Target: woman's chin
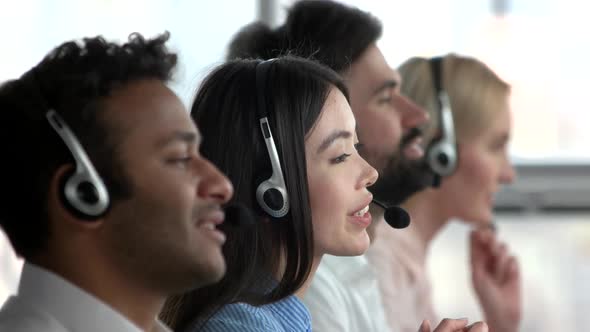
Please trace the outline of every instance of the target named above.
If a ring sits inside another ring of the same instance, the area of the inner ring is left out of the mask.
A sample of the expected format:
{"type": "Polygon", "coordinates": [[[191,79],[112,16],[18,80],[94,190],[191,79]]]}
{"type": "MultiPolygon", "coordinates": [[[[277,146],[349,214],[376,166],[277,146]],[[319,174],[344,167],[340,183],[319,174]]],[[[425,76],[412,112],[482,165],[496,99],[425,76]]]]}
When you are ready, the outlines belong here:
{"type": "Polygon", "coordinates": [[[333,255],[340,256],[359,256],[364,254],[368,250],[370,243],[369,235],[364,232],[363,231],[364,235],[359,238],[349,241],[344,248],[341,248],[338,253],[334,253],[333,255]]]}
{"type": "Polygon", "coordinates": [[[367,233],[365,232],[363,237],[358,242],[354,249],[351,251],[350,256],[355,256],[362,255],[369,249],[370,243],[370,239],[367,233]]]}

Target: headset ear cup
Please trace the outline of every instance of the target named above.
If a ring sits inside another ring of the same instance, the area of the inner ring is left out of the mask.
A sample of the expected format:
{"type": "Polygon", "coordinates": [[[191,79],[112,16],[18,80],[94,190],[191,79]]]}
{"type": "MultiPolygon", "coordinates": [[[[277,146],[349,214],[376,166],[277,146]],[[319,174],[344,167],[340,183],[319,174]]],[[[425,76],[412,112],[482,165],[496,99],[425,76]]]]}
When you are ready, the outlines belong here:
{"type": "Polygon", "coordinates": [[[280,218],[285,216],[289,210],[289,203],[287,197],[287,193],[279,186],[274,185],[271,180],[265,180],[257,187],[256,194],[256,199],[260,208],[273,218],[280,218]]]}
{"type": "Polygon", "coordinates": [[[96,194],[96,190],[93,184],[88,181],[83,181],[79,183],[75,189],[76,197],[74,198],[66,194],[67,186],[74,185],[71,181],[75,173],[75,169],[71,168],[64,173],[59,180],[59,197],[63,205],[69,212],[80,220],[92,222],[104,215],[104,213],[96,216],[93,216],[85,213],[76,208],[76,202],[73,202],[72,199],[77,199],[88,204],[91,204],[93,199],[91,195],[94,195],[94,202],[98,202],[98,197],[96,194]],[[94,188],[94,194],[91,192],[94,188]]]}
{"type": "Polygon", "coordinates": [[[427,160],[430,167],[435,173],[441,176],[447,176],[451,174],[455,171],[456,167],[457,159],[457,151],[455,146],[447,142],[443,141],[438,141],[432,144],[428,150],[427,155],[427,160]]]}
{"type": "Polygon", "coordinates": [[[263,204],[271,210],[276,211],[280,211],[285,204],[285,200],[281,192],[277,189],[266,183],[263,183],[260,185],[265,187],[261,189],[262,193],[260,195],[263,204]]]}
{"type": "Polygon", "coordinates": [[[266,205],[270,207],[273,210],[279,210],[283,207],[284,203],[284,200],[282,194],[278,190],[274,188],[271,188],[266,190],[263,194],[263,199],[266,205]]]}

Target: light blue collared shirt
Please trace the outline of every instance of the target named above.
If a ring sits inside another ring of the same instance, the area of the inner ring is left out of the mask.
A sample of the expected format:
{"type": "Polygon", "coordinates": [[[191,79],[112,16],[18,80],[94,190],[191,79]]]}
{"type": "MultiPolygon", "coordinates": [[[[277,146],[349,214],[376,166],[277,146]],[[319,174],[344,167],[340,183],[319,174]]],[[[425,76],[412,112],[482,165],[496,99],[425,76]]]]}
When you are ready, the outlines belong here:
{"type": "MultiPolygon", "coordinates": [[[[244,303],[236,303],[223,306],[219,311],[215,313],[199,331],[210,332],[311,332],[311,317],[306,307],[297,297],[292,295],[282,300],[269,304],[261,306],[254,306],[244,303]]],[[[195,329],[190,329],[190,331],[198,331],[195,329]]]]}

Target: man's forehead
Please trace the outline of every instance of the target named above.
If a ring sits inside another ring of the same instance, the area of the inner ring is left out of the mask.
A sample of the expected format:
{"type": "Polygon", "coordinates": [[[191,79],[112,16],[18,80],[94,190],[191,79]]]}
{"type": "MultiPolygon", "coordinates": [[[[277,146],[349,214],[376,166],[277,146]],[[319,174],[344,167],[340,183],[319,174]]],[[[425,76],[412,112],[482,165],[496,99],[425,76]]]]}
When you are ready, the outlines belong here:
{"type": "Polygon", "coordinates": [[[398,87],[401,82],[401,76],[399,72],[390,66],[377,48],[373,46],[372,50],[367,50],[353,65],[348,75],[350,80],[357,81],[357,85],[361,84],[368,88],[373,92],[381,88],[389,83],[394,82],[398,87]]]}
{"type": "Polygon", "coordinates": [[[155,80],[142,81],[144,82],[139,81],[122,88],[105,100],[105,110],[103,119],[108,123],[119,129],[126,131],[134,131],[141,128],[152,132],[152,134],[162,134],[168,131],[172,132],[177,130],[196,132],[194,124],[184,106],[180,100],[163,82],[155,80]]]}
{"type": "Polygon", "coordinates": [[[378,72],[387,71],[392,71],[392,69],[389,65],[381,51],[377,45],[373,44],[367,48],[355,62],[353,66],[356,64],[366,70],[370,70],[374,74],[378,72]]]}

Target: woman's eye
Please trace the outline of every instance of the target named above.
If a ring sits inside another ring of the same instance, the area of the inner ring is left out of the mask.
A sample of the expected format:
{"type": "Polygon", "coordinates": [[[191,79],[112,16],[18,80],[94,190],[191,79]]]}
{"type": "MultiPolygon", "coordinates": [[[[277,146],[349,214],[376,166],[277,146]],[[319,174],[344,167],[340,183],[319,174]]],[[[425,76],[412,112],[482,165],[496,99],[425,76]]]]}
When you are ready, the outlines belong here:
{"type": "Polygon", "coordinates": [[[338,164],[343,162],[346,161],[347,158],[351,156],[351,154],[347,154],[345,153],[331,160],[332,164],[338,164]]]}

